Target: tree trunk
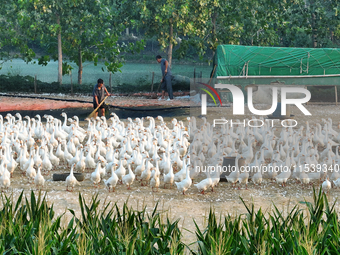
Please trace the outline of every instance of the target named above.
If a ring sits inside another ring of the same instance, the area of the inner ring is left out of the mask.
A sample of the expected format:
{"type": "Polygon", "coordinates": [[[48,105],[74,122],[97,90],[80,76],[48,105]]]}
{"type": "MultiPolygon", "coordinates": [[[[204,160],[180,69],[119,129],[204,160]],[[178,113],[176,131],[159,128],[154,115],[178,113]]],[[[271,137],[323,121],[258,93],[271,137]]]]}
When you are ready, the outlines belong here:
{"type": "Polygon", "coordinates": [[[311,24],[312,28],[312,38],[313,48],[316,48],[317,46],[317,35],[316,22],[316,18],[314,5],[314,1],[310,1],[310,9],[312,13],[312,20],[311,24]]]}
{"type": "MultiPolygon", "coordinates": [[[[212,26],[213,24],[212,31],[212,40],[214,44],[217,40],[216,33],[216,22],[218,13],[215,8],[212,14],[212,26]]],[[[215,47],[212,47],[213,54],[212,56],[214,59],[215,51],[216,51],[215,47]]]]}
{"type": "Polygon", "coordinates": [[[129,33],[129,28],[126,28],[126,34],[128,37],[129,33]]]}
{"type": "Polygon", "coordinates": [[[58,81],[61,86],[62,84],[62,49],[61,32],[60,21],[60,17],[57,13],[57,24],[59,25],[58,38],[58,81]]]}
{"type": "Polygon", "coordinates": [[[172,59],[173,43],[173,26],[172,17],[170,20],[170,24],[169,39],[168,56],[168,61],[170,68],[172,63],[172,59]]]}
{"type": "Polygon", "coordinates": [[[83,71],[82,56],[81,46],[79,46],[78,51],[78,63],[79,61],[78,68],[79,66],[78,73],[78,84],[82,84],[82,75],[83,71]]]}
{"type": "Polygon", "coordinates": [[[313,44],[313,48],[316,48],[317,46],[317,29],[315,27],[315,23],[316,17],[314,13],[312,15],[312,36],[313,44]]]}

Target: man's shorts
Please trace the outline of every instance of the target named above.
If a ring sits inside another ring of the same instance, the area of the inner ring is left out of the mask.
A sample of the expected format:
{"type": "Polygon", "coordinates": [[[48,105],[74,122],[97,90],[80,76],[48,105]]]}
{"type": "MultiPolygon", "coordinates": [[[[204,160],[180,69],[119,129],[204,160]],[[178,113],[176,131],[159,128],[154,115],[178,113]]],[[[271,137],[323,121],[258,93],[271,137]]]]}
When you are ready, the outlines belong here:
{"type": "MultiPolygon", "coordinates": [[[[104,102],[99,108],[97,111],[100,109],[107,109],[108,107],[104,102]]],[[[96,103],[93,103],[93,107],[95,110],[98,106],[96,103]]]]}

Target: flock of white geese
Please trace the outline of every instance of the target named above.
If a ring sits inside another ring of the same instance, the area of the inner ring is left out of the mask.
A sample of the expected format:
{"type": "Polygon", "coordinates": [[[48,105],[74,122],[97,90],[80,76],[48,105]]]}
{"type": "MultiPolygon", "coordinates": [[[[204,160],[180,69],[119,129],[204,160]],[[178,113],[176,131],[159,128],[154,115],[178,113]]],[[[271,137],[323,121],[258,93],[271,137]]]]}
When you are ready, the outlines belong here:
{"type": "Polygon", "coordinates": [[[326,193],[334,186],[340,186],[340,181],[338,145],[340,141],[340,133],[334,130],[331,119],[323,119],[321,124],[311,126],[308,122],[299,128],[282,128],[281,131],[271,127],[265,123],[261,128],[252,127],[221,125],[214,127],[203,118],[203,124],[198,127],[195,117],[187,117],[188,125],[174,118],[168,126],[161,116],[131,119],[124,122],[113,112],[108,120],[104,117],[87,119],[87,126],[81,127],[77,116],[68,118],[66,113],[62,113],[63,120],[48,115],[31,117],[23,117],[19,113],[12,115],[0,116],[0,186],[2,190],[10,187],[13,173],[17,172],[38,188],[42,188],[46,182],[44,176],[66,167],[70,172],[65,181],[66,190],[73,191],[74,187],[79,184],[73,173],[91,171],[90,180],[96,188],[103,183],[109,192],[113,192],[118,184],[124,184],[129,190],[134,181],[139,181],[142,186],[150,186],[153,192],[159,188],[171,188],[174,184],[183,195],[193,184],[199,192],[203,193],[209,189],[213,190],[220,180],[222,172],[216,171],[223,163],[223,157],[236,157],[235,165],[232,171],[225,177],[232,187],[237,184],[247,187],[249,180],[258,186],[267,178],[285,186],[289,178],[304,186],[314,182],[322,183],[322,188],[326,193]]]}

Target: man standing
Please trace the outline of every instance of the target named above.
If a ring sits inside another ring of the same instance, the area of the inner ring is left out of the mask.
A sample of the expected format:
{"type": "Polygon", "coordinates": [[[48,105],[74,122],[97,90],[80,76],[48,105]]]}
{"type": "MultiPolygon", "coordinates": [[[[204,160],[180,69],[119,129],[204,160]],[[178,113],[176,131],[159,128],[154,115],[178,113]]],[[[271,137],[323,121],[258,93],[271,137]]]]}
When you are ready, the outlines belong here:
{"type": "MultiPolygon", "coordinates": [[[[93,106],[95,110],[105,97],[105,91],[108,97],[110,95],[107,90],[102,79],[98,79],[97,83],[94,87],[93,92],[93,106]]],[[[105,104],[103,103],[96,112],[95,115],[96,118],[98,116],[98,112],[100,109],[101,115],[101,116],[105,116],[105,104]]]]}
{"type": "Polygon", "coordinates": [[[165,98],[165,91],[167,90],[169,96],[170,97],[166,100],[169,101],[173,99],[173,95],[171,79],[171,70],[167,60],[163,58],[159,55],[157,55],[156,58],[157,62],[161,64],[162,78],[161,80],[162,86],[161,85],[162,91],[162,97],[158,99],[160,100],[164,100],[165,98]]]}

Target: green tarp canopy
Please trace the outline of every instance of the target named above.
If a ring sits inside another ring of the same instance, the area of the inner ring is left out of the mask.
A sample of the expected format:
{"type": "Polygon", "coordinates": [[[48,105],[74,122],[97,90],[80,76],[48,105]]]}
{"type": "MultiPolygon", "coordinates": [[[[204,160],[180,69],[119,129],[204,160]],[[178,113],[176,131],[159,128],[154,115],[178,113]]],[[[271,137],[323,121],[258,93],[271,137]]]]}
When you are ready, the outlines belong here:
{"type": "Polygon", "coordinates": [[[215,71],[213,76],[242,76],[263,75],[267,76],[272,75],[299,75],[303,76],[308,75],[317,75],[340,74],[340,49],[334,48],[298,48],[276,47],[247,46],[235,45],[220,45],[216,48],[214,63],[215,71]]]}

